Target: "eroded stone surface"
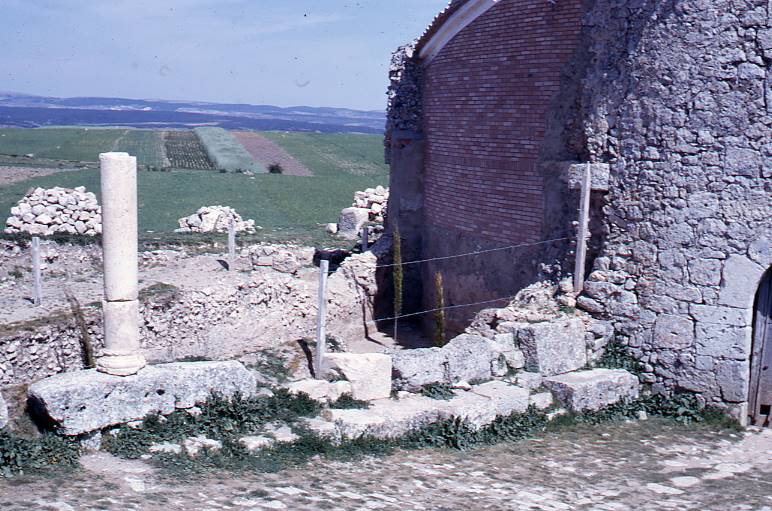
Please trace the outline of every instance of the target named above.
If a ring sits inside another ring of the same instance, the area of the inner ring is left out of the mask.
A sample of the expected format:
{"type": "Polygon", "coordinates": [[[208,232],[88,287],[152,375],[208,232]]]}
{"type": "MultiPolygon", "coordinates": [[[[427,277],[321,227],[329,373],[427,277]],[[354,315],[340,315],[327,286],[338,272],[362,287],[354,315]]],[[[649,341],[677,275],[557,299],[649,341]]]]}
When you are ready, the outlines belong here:
{"type": "Polygon", "coordinates": [[[351,383],[347,381],[342,381],[330,382],[325,380],[309,379],[288,383],[287,388],[291,394],[303,393],[306,394],[311,398],[318,401],[323,402],[335,401],[343,395],[352,393],[351,383]]]}
{"type": "Polygon", "coordinates": [[[330,353],[325,355],[323,359],[324,371],[328,374],[335,374],[340,376],[350,383],[352,396],[356,399],[365,400],[385,399],[390,396],[392,385],[392,361],[389,355],[374,353],[357,354],[353,353],[330,353]]]}
{"type": "Polygon", "coordinates": [[[7,424],[9,419],[8,411],[6,403],[2,395],[0,393],[0,430],[4,428],[7,424]]]}
{"type": "Polygon", "coordinates": [[[578,318],[566,318],[552,321],[525,325],[518,329],[518,341],[525,358],[525,366],[528,371],[538,372],[545,376],[557,375],[576,370],[586,365],[587,361],[587,355],[584,323],[578,318]]]}
{"type": "Polygon", "coordinates": [[[179,408],[189,408],[206,401],[213,392],[227,397],[238,393],[244,396],[253,395],[256,391],[255,375],[238,362],[227,361],[223,362],[198,362],[176,363],[145,367],[135,375],[124,377],[112,376],[92,370],[64,373],[47,378],[29,386],[29,397],[37,414],[51,420],[61,434],[76,435],[135,420],[139,420],[152,413],[168,414],[179,408]]]}
{"type": "Polygon", "coordinates": [[[626,399],[632,400],[638,397],[640,385],[636,376],[624,370],[616,370],[599,368],[587,371],[579,371],[549,378],[545,378],[543,382],[544,386],[553,391],[562,405],[575,411],[597,410],[607,405],[626,399]]]}

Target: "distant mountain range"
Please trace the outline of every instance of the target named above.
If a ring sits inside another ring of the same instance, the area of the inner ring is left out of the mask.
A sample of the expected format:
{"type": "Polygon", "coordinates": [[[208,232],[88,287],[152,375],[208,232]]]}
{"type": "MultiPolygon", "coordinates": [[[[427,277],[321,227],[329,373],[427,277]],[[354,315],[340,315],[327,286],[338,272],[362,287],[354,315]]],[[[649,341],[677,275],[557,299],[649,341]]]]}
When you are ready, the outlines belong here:
{"type": "Polygon", "coordinates": [[[341,108],[297,106],[285,108],[267,105],[231,104],[159,100],[141,100],[121,98],[59,98],[0,92],[0,127],[87,126],[118,126],[159,129],[166,128],[191,128],[199,126],[217,126],[228,129],[383,133],[386,114],[382,111],[364,111],[341,108]]]}

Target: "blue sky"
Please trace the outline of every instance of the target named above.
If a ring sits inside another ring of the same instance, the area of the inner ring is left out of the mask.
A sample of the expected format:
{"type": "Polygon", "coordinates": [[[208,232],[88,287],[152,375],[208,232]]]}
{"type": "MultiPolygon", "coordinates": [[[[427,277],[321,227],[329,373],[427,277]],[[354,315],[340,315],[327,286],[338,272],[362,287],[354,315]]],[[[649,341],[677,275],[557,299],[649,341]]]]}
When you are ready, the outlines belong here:
{"type": "Polygon", "coordinates": [[[256,104],[330,106],[370,109],[384,109],[389,57],[392,50],[420,34],[448,0],[0,0],[2,64],[0,71],[0,90],[54,96],[108,96],[252,103],[256,104]]]}

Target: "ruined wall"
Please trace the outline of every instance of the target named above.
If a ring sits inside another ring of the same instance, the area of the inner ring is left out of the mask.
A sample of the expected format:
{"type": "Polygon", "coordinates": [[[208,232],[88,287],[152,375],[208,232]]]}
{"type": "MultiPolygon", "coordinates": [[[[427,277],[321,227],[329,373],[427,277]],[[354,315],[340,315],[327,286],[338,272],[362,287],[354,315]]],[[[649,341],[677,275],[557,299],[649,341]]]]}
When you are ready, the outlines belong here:
{"type": "MultiPolygon", "coordinates": [[[[553,211],[564,207],[563,200],[544,201],[550,171],[541,164],[545,159],[542,149],[547,128],[547,118],[561,89],[561,73],[577,49],[580,39],[581,1],[562,1],[554,5],[540,1],[502,0],[458,33],[423,70],[423,129],[426,134],[422,257],[431,258],[562,237],[571,229],[559,214],[561,225],[555,226],[553,211]]],[[[445,275],[446,302],[451,305],[482,301],[513,295],[521,288],[535,281],[541,264],[552,260],[541,246],[489,253],[484,256],[448,260],[422,265],[424,286],[430,286],[423,306],[430,308],[434,305],[432,284],[436,271],[445,275]]],[[[461,330],[479,307],[452,310],[448,315],[451,332],[461,330]]],[[[568,250],[567,244],[548,248],[568,250]]]]}
{"type": "MultiPolygon", "coordinates": [[[[560,161],[585,161],[611,165],[610,191],[592,193],[590,273],[578,306],[614,324],[618,338],[645,364],[642,379],[659,392],[695,391],[706,400],[730,405],[741,418],[747,400],[754,297],[763,273],[772,265],[772,4],[767,0],[601,0],[544,2],[502,0],[455,36],[425,68],[422,90],[426,164],[420,170],[424,183],[422,256],[436,257],[499,246],[505,243],[565,235],[557,225],[576,221],[578,200],[555,173],[560,161]]],[[[450,304],[480,300],[507,289],[515,291],[543,276],[544,264],[563,276],[573,270],[565,253],[533,250],[525,254],[509,253],[424,266],[423,285],[431,283],[435,269],[445,272],[450,304]]],[[[432,289],[423,289],[425,306],[433,302],[432,289]]],[[[467,321],[468,313],[451,317],[458,325],[467,321]]]]}
{"type": "Polygon", "coordinates": [[[601,316],[612,318],[620,336],[646,365],[643,379],[659,391],[689,390],[702,393],[706,400],[734,404],[739,416],[747,398],[752,309],[755,293],[763,273],[772,263],[772,108],[770,4],[766,0],[722,1],[615,2],[598,0],[585,18],[585,43],[593,56],[584,78],[582,102],[575,114],[582,120],[589,159],[611,163],[611,186],[602,210],[594,212],[603,219],[603,248],[579,305],[601,316]]]}

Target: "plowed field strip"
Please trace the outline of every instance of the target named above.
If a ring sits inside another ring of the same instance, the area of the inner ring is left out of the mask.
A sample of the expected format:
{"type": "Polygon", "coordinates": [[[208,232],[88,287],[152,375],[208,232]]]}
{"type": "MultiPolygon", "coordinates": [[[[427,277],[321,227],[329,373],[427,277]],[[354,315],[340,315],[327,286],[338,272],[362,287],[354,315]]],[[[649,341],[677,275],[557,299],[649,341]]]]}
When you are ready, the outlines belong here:
{"type": "Polygon", "coordinates": [[[252,132],[233,132],[234,137],[239,141],[255,160],[267,168],[270,164],[275,163],[280,164],[283,170],[282,174],[296,176],[312,176],[313,172],[282,148],[258,133],[252,132]]]}

